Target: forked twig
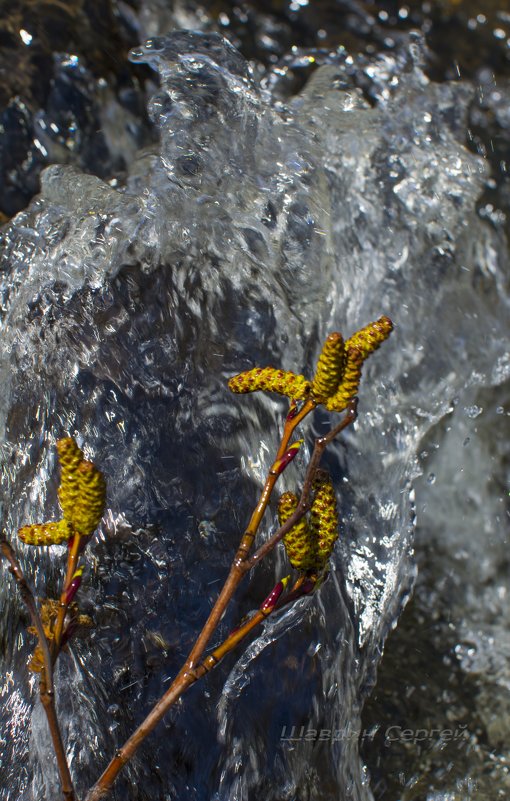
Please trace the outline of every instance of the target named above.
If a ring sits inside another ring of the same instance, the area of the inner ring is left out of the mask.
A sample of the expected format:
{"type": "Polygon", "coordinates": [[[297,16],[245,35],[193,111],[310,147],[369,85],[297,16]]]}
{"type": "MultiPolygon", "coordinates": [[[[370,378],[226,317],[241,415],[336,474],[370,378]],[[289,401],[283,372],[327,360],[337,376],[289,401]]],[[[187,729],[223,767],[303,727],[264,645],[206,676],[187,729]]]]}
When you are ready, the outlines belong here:
{"type": "Polygon", "coordinates": [[[252,556],[246,559],[243,565],[244,572],[248,571],[261,561],[304,515],[309,509],[313,479],[325,448],[332,442],[337,435],[357,419],[357,398],[354,398],[348,405],[346,414],[342,421],[325,435],[316,440],[310,461],[306,472],[301,496],[296,510],[287,520],[266,542],[262,544],[252,556]]]}
{"type": "MultiPolygon", "coordinates": [[[[279,604],[280,593],[283,589],[283,583],[281,580],[258,610],[253,613],[248,619],[231,632],[229,636],[207,656],[203,660],[192,672],[196,681],[216,667],[224,657],[234,649],[248,634],[287,602],[287,597],[279,604]],[[271,596],[281,584],[280,590],[273,600],[271,596]]],[[[311,591],[311,585],[304,585],[302,581],[298,578],[289,594],[292,601],[296,600],[311,591]]]]}
{"type": "Polygon", "coordinates": [[[0,538],[0,550],[9,563],[9,569],[16,581],[22,598],[29,612],[33,626],[36,630],[43,659],[44,666],[41,672],[39,688],[41,702],[45,711],[56,758],[65,801],[75,801],[75,794],[56,713],[54,698],[54,692],[52,660],[42,621],[38,611],[34,596],[26,580],[20,565],[10,544],[2,531],[0,538]]]}
{"type": "MultiPolygon", "coordinates": [[[[357,414],[357,394],[363,362],[390,334],[393,326],[390,319],[384,316],[358,331],[345,341],[339,332],[330,333],[323,346],[313,380],[272,367],[251,369],[231,378],[228,387],[234,392],[242,393],[263,390],[286,395],[291,401],[279,447],[259,498],[232,562],[228,575],[215,603],[184,664],[169,688],[157,702],[142,723],[117,752],[84,801],[97,801],[107,795],[120,770],[186,689],[212,669],[258,625],[276,610],[313,591],[318,587],[337,535],[336,503],[332,484],[320,477],[318,466],[325,448],[340,432],[355,421],[357,414]],[[287,579],[280,581],[259,608],[205,658],[204,653],[227,607],[243,577],[275,548],[288,533],[285,544],[290,562],[300,575],[289,593],[282,595],[287,579]],[[297,426],[320,404],[333,413],[347,410],[341,422],[324,436],[316,439],[299,500],[294,493],[285,493],[280,499],[278,515],[282,523],[274,534],[250,556],[251,549],[278,478],[295,456],[302,441],[290,443],[297,426]],[[310,521],[299,521],[311,510],[310,521]],[[316,539],[311,546],[306,532],[316,539]]],[[[53,665],[72,629],[72,622],[66,627],[66,615],[80,584],[83,567],[78,565],[82,546],[97,527],[104,509],[106,488],[103,475],[83,454],[73,439],[69,437],[57,442],[62,471],[58,495],[64,518],[59,521],[22,527],[17,534],[28,544],[45,545],[69,541],[67,571],[54,623],[51,646],[34,598],[12,549],[4,534],[0,534],[0,550],[8,561],[37,633],[42,661],[40,676],[40,697],[47,717],[60,775],[64,801],[76,800],[55,711],[53,675],[53,665]]]]}
{"type": "MultiPolygon", "coordinates": [[[[253,628],[267,616],[259,612],[220,646],[201,662],[197,664],[227,605],[245,574],[265,557],[308,510],[313,479],[322,454],[327,446],[336,436],[356,419],[357,400],[349,402],[344,420],[326,435],[317,439],[306,474],[303,489],[298,507],[292,516],[249,559],[248,552],[267,505],[278,475],[277,470],[270,469],[261,497],[234,559],[230,572],[210,615],[183,667],[167,690],[140,725],[117,752],[95,785],[86,797],[86,801],[98,801],[107,794],[122,767],[129,761],[143,741],[153,730],[166,713],[192,684],[205,674],[253,628]]],[[[317,405],[308,401],[295,417],[287,421],[274,466],[287,450],[290,438],[297,425],[317,405]]]]}

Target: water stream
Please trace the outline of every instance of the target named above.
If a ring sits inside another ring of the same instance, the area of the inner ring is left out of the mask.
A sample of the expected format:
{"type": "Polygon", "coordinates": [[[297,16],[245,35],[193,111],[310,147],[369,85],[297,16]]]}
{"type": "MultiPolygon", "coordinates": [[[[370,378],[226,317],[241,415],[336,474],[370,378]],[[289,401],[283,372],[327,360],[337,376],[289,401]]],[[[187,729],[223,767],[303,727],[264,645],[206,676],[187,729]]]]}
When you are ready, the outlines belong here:
{"type": "MultiPolygon", "coordinates": [[[[358,749],[362,709],[375,680],[383,646],[414,586],[416,531],[443,566],[464,553],[452,607],[463,622],[456,669],[468,675],[496,662],[501,699],[508,686],[508,635],[498,618],[508,612],[508,581],[500,566],[508,536],[506,480],[509,376],[507,256],[504,219],[478,210],[491,177],[488,164],[465,147],[466,120],[474,89],[466,82],[432,83],[424,71],[424,43],[418,34],[410,34],[388,54],[350,55],[345,49],[326,56],[299,93],[283,102],[279,72],[261,82],[238,51],[218,35],[178,31],[134,48],[130,59],[155,71],[147,110],[158,135],[156,143],[134,151],[124,184],[109,183],[72,165],[52,165],[42,173],[41,192],[3,228],[1,253],[0,432],[3,525],[13,534],[20,525],[57,515],[54,440],[73,433],[108,477],[108,512],[90,552],[82,603],[94,616],[95,630],[62,658],[57,677],[64,730],[80,794],[96,779],[99,769],[174,676],[215,597],[271,459],[285,405],[269,397],[232,398],[225,378],[255,364],[276,364],[310,374],[326,333],[339,329],[347,335],[383,313],[392,317],[396,331],[365,368],[358,423],[326,457],[337,487],[343,527],[328,580],[317,594],[270,623],[244,654],[233,655],[174,709],[115,787],[114,799],[371,800],[376,789],[358,749]],[[480,611],[476,583],[481,570],[487,597],[480,611]],[[329,731],[322,739],[294,735],[304,729],[329,731]]],[[[24,669],[31,644],[17,592],[1,564],[0,801],[55,799],[58,787],[34,684],[24,669]]],[[[246,582],[221,626],[224,633],[261,600],[286,567],[280,551],[246,582]]],[[[37,590],[56,587],[63,547],[35,555],[19,543],[22,561],[37,590]]],[[[446,793],[403,795],[427,800],[480,798],[468,764],[446,793]]],[[[295,488],[306,465],[306,450],[282,479],[282,488],[295,488]]],[[[498,745],[508,720],[497,703],[489,721],[498,745]]],[[[306,442],[332,422],[319,412],[306,442]]],[[[376,722],[382,732],[395,721],[390,715],[376,722]]],[[[268,515],[261,536],[267,536],[274,522],[268,515]]],[[[416,773],[401,781],[412,792],[416,773]]]]}

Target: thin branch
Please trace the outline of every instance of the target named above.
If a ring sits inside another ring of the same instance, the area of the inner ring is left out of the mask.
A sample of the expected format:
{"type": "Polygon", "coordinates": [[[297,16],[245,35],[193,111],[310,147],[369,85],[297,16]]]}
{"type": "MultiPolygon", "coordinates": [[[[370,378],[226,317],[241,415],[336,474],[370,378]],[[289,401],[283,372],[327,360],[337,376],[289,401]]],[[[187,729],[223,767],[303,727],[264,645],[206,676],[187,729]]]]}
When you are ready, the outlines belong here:
{"type": "MultiPolygon", "coordinates": [[[[287,419],[275,462],[269,473],[258,504],[242,539],[226,581],[206,622],[187,660],[169,688],[154,706],[145,719],[118,751],[87,796],[85,801],[100,801],[109,791],[119,772],[134,754],[143,741],[190,685],[207,672],[213,665],[201,671],[212,655],[214,661],[214,652],[199,665],[199,661],[228,604],[245,573],[271,551],[287,532],[307,511],[314,475],[323,452],[326,447],[336,436],[356,419],[357,398],[347,406],[347,414],[338,426],[316,441],[310,464],[306,473],[302,495],[296,511],[276,533],[248,559],[248,553],[279,474],[274,468],[286,452],[293,432],[297,426],[316,405],[315,401],[307,401],[296,416],[287,419]]],[[[256,619],[255,625],[260,621],[256,619]]]]}
{"type": "MultiPolygon", "coordinates": [[[[228,637],[207,656],[203,659],[201,663],[194,669],[193,674],[197,680],[217,666],[221,660],[237,646],[249,633],[277,610],[281,609],[286,604],[286,596],[281,604],[276,603],[270,607],[261,607],[252,614],[250,618],[233,631],[228,637]]],[[[298,578],[289,594],[292,600],[296,600],[309,592],[308,588],[298,578]]]]}
{"type": "MultiPolygon", "coordinates": [[[[98,801],[108,793],[118,773],[129,760],[142,741],[154,728],[166,712],[183,694],[189,687],[217,666],[223,658],[235,648],[250,632],[271,615],[275,611],[286,604],[287,598],[281,604],[277,604],[267,610],[259,609],[243,624],[233,632],[196,667],[179,675],[167,692],[158,702],[141,725],[118,751],[98,781],[86,797],[85,801],[98,801]],[[172,703],[167,705],[170,698],[172,703]]],[[[309,593],[311,588],[299,578],[289,594],[289,603],[309,593]]]]}
{"type": "Polygon", "coordinates": [[[297,426],[317,405],[315,401],[309,400],[304,403],[302,407],[296,414],[287,416],[280,444],[275,460],[269,472],[258,503],[252,515],[234,558],[229,574],[207,619],[191,651],[182,668],[166,692],[159,700],[142,723],[118,751],[87,796],[86,801],[97,801],[106,795],[122,767],[132,756],[142,742],[186,689],[195,681],[194,673],[207,646],[223,615],[228,604],[245,573],[243,565],[251,547],[279,474],[274,468],[287,451],[291,437],[297,426]]]}
{"type": "Polygon", "coordinates": [[[47,717],[51,737],[56,757],[62,787],[62,791],[65,801],[75,801],[75,794],[63,743],[55,707],[53,677],[52,660],[42,621],[38,611],[34,596],[26,580],[20,565],[10,544],[2,531],[0,538],[0,550],[9,563],[9,570],[15,579],[24,602],[29,612],[32,623],[37,632],[40,647],[42,652],[44,668],[41,672],[39,688],[41,701],[47,717]]]}
{"type": "Polygon", "coordinates": [[[291,416],[287,416],[281,441],[273,464],[270,469],[258,503],[252,515],[233,560],[229,574],[223,587],[179,675],[189,672],[197,665],[221,619],[229,602],[245,573],[244,565],[277,480],[281,472],[277,466],[287,452],[292,435],[299,424],[317,405],[315,401],[307,400],[297,414],[291,416]]]}
{"type": "Polygon", "coordinates": [[[78,563],[83,538],[75,531],[73,538],[72,544],[68,552],[68,558],[66,575],[59,602],[58,612],[55,627],[52,654],[54,663],[59,653],[62,643],[63,628],[69,603],[66,600],[66,595],[70,585],[78,563]]]}
{"type": "Polygon", "coordinates": [[[316,440],[310,461],[306,472],[302,491],[298,505],[295,511],[287,520],[266,542],[262,544],[252,556],[244,561],[242,568],[245,573],[261,561],[304,515],[310,508],[310,498],[314,477],[324,450],[336,437],[342,431],[357,419],[357,397],[348,404],[346,415],[340,423],[326,434],[316,440]]]}
{"type": "Polygon", "coordinates": [[[15,579],[24,602],[29,612],[32,623],[37,632],[38,637],[43,657],[46,680],[49,688],[53,685],[53,677],[52,664],[47,640],[42,623],[33,594],[25,578],[20,565],[10,544],[3,533],[0,539],[0,548],[4,556],[9,563],[9,570],[15,579]]]}

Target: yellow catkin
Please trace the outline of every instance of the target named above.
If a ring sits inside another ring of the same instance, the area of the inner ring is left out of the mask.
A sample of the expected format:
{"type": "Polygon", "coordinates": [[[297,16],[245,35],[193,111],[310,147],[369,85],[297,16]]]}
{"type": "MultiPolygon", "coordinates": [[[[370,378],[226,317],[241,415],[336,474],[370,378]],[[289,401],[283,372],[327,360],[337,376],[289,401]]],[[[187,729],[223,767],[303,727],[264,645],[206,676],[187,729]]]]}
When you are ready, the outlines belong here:
{"type": "Polygon", "coordinates": [[[386,316],[382,316],[376,321],[370,323],[366,326],[358,331],[345,342],[346,348],[354,348],[360,351],[364,360],[374,351],[388,338],[393,329],[393,322],[386,316]]]}
{"type": "Polygon", "coordinates": [[[68,469],[76,469],[79,462],[83,460],[83,453],[75,441],[72,437],[68,437],[57,440],[56,445],[60,463],[63,470],[68,469]]]}
{"type": "Polygon", "coordinates": [[[336,393],[325,401],[324,404],[329,411],[341,412],[346,408],[348,404],[357,394],[362,373],[363,357],[362,353],[358,350],[350,347],[347,351],[344,373],[341,383],[336,393]]]}
{"type": "Polygon", "coordinates": [[[73,535],[73,529],[71,524],[67,520],[63,520],[56,522],[51,522],[40,524],[27,525],[18,530],[18,536],[25,544],[37,546],[48,546],[65,542],[73,535]]]}
{"type": "Polygon", "coordinates": [[[68,520],[72,520],[73,512],[77,501],[78,493],[77,470],[83,459],[83,453],[77,445],[73,438],[68,437],[63,439],[58,440],[56,444],[61,468],[61,478],[58,493],[59,501],[65,517],[68,520]]]}
{"type": "Polygon", "coordinates": [[[319,358],[315,375],[312,384],[312,394],[319,402],[323,402],[337,391],[343,375],[345,360],[345,354],[344,341],[342,335],[337,332],[329,334],[324,344],[319,358]]]}
{"type": "MultiPolygon", "coordinates": [[[[317,559],[315,543],[307,521],[305,516],[292,527],[292,529],[284,536],[283,540],[289,561],[294,568],[300,571],[304,572],[314,569],[317,559]]],[[[284,524],[295,511],[298,504],[298,498],[293,492],[286,492],[280,497],[278,505],[278,517],[280,526],[284,524]]]]}
{"type": "Polygon", "coordinates": [[[106,485],[102,474],[90,461],[82,461],[76,471],[76,480],[78,488],[77,499],[72,513],[71,522],[78,533],[84,536],[91,534],[97,527],[103,514],[106,494],[106,485]]]}
{"type": "Polygon", "coordinates": [[[313,483],[315,494],[310,513],[310,527],[316,543],[318,562],[318,568],[322,570],[331,554],[338,536],[338,516],[335,492],[330,478],[327,472],[320,470],[313,483]]]}
{"type": "Polygon", "coordinates": [[[272,367],[254,368],[239,374],[231,378],[228,383],[230,390],[235,393],[245,393],[262,390],[275,392],[295,400],[305,400],[310,393],[311,384],[304,376],[272,367]]]}

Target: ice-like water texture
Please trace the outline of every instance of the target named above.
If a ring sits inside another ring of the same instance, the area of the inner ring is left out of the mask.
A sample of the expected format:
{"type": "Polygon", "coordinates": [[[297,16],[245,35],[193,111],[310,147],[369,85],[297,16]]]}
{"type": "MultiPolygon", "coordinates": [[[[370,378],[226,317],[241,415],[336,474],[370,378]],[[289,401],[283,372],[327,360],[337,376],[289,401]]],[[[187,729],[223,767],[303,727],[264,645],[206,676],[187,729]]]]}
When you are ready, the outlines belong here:
{"type": "MultiPolygon", "coordinates": [[[[123,192],[65,165],[46,170],[40,196],[4,230],[2,254],[1,430],[3,520],[8,531],[56,513],[54,441],[74,432],[108,477],[108,513],[90,557],[83,604],[96,609],[92,645],[78,643],[59,668],[58,689],[76,688],[61,704],[79,791],[91,784],[104,760],[146,711],[179,667],[216,594],[272,454],[283,406],[264,397],[229,398],[224,377],[252,365],[273,363],[309,373],[329,330],[348,333],[385,312],[395,321],[395,334],[366,367],[357,425],[328,458],[336,481],[344,526],[330,578],[318,595],[271,625],[238,665],[232,657],[171,713],[114,791],[118,799],[371,799],[371,793],[358,754],[359,713],[386,638],[412,585],[412,486],[420,441],[468,388],[500,384],[508,375],[502,245],[491,226],[477,218],[476,202],[486,178],[483,162],[463,148],[463,119],[471,92],[461,85],[430,85],[419,68],[417,43],[390,56],[354,61],[348,57],[318,69],[301,95],[287,108],[272,108],[271,98],[256,86],[242,57],[220,37],[181,32],[149,41],[131,56],[159,70],[160,88],[150,101],[150,113],[160,132],[159,150],[139,152],[123,192]],[[332,730],[330,739],[282,740],[283,726],[332,730]]],[[[19,601],[2,564],[2,692],[9,702],[1,711],[1,800],[51,798],[52,775],[39,714],[30,717],[35,688],[27,683],[24,665],[29,648],[19,601]]],[[[275,576],[272,565],[261,567],[224,621],[224,631],[264,597],[275,576]]],[[[61,552],[36,556],[20,545],[24,565],[39,591],[58,574],[61,552]]],[[[298,475],[292,466],[281,486],[295,487],[298,475]]],[[[328,424],[324,415],[315,422],[319,432],[328,424]]]]}

